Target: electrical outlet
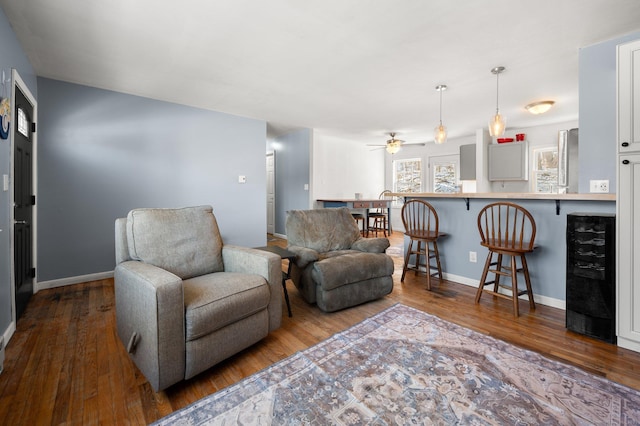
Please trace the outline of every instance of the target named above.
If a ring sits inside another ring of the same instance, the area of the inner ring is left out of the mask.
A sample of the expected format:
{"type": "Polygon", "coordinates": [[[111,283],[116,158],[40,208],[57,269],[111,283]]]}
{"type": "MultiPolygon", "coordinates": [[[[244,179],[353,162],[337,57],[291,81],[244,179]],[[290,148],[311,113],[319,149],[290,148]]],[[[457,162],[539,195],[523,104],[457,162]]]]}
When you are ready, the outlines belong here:
{"type": "Polygon", "coordinates": [[[590,192],[593,193],[608,193],[609,191],[609,180],[590,180],[590,192]]]}
{"type": "Polygon", "coordinates": [[[470,251],[469,254],[469,261],[473,263],[476,263],[477,261],[477,253],[473,251],[470,251]]]}

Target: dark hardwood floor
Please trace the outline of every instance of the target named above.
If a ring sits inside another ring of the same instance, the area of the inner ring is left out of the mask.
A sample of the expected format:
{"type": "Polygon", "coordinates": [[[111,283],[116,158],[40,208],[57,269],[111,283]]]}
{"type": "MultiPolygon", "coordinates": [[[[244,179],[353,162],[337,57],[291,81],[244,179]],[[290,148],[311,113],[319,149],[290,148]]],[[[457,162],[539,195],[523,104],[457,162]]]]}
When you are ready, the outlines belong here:
{"type": "MultiPolygon", "coordinates": [[[[314,344],[396,303],[403,303],[458,324],[507,341],[640,390],[640,354],[568,331],[564,327],[564,311],[540,305],[531,313],[526,302],[521,303],[521,317],[513,319],[511,301],[484,296],[480,304],[474,304],[475,288],[451,282],[432,282],[432,291],[425,291],[424,276],[408,275],[404,283],[399,283],[403,262],[399,256],[403,235],[396,233],[391,239],[396,268],[393,293],[382,299],[343,311],[327,314],[301,300],[293,284],[289,282],[288,289],[294,317],[289,318],[283,308],[282,327],[257,344],[190,380],[175,385],[164,392],[154,393],[144,378],[130,361],[123,346],[116,337],[113,280],[103,280],[42,291],[33,296],[6,350],[5,370],[0,376],[0,425],[94,424],[147,424],[314,344]]],[[[283,240],[269,242],[283,246],[283,240]]]]}

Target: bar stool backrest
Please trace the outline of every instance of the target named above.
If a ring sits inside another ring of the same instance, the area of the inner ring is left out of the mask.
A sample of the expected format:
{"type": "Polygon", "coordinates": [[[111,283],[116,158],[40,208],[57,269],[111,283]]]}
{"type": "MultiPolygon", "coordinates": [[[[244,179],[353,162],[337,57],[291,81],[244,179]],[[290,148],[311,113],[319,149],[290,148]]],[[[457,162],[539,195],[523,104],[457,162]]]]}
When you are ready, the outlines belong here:
{"type": "Polygon", "coordinates": [[[417,199],[413,199],[406,202],[403,206],[401,212],[402,219],[405,230],[405,234],[411,237],[424,238],[433,238],[439,236],[439,221],[437,213],[434,207],[426,201],[417,199]]]}
{"type": "Polygon", "coordinates": [[[530,213],[524,208],[514,203],[508,202],[497,202],[485,206],[479,213],[477,221],[482,245],[491,248],[498,248],[508,250],[523,251],[528,252],[534,250],[534,243],[536,232],[536,226],[535,221],[530,213]]]}

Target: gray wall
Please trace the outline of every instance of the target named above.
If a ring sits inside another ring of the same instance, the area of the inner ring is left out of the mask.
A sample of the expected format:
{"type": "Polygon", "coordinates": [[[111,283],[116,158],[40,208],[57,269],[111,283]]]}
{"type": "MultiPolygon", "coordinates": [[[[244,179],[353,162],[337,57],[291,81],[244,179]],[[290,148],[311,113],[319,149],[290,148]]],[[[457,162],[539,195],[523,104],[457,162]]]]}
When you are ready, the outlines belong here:
{"type": "Polygon", "coordinates": [[[616,193],[616,155],[617,151],[616,138],[617,131],[616,116],[616,45],[640,38],[640,31],[625,36],[579,49],[579,135],[580,139],[579,162],[579,193],[589,193],[589,179],[608,179],[610,184],[609,189],[611,193],[616,193]]]}
{"type": "MultiPolygon", "coordinates": [[[[0,186],[0,246],[0,334],[5,333],[11,322],[11,300],[10,253],[10,225],[9,220],[11,211],[9,191],[2,191],[0,186]]],[[[6,79],[11,77],[12,68],[16,69],[31,92],[37,98],[37,85],[35,72],[16,38],[14,33],[4,13],[0,7],[0,77],[4,69],[6,79]]],[[[11,175],[10,162],[11,149],[9,139],[5,140],[0,139],[0,183],[2,175],[11,175]]],[[[11,83],[7,83],[5,87],[6,93],[2,92],[2,86],[0,86],[0,96],[11,97],[11,83]]]]}
{"type": "MultiPolygon", "coordinates": [[[[555,200],[512,200],[527,209],[533,216],[537,226],[536,243],[537,249],[526,257],[530,272],[534,294],[553,298],[561,301],[565,301],[566,265],[566,217],[568,213],[579,212],[615,213],[615,201],[601,201],[596,202],[578,201],[562,201],[560,205],[560,215],[556,215],[555,200]]],[[[487,254],[487,250],[479,244],[480,240],[477,225],[477,217],[480,210],[488,203],[500,200],[470,199],[469,211],[467,210],[463,199],[430,198],[426,200],[436,208],[440,221],[440,231],[449,234],[438,241],[443,272],[479,282],[487,254]],[[477,252],[477,263],[469,262],[469,251],[477,252]]]]}
{"type": "Polygon", "coordinates": [[[206,204],[212,204],[225,243],[253,246],[266,245],[266,170],[264,152],[266,137],[266,122],[47,79],[39,78],[40,103],[38,178],[38,282],[109,271],[114,268],[114,220],[136,207],[176,207],[206,204]],[[246,184],[238,184],[238,175],[246,175],[246,184]]]}
{"type": "Polygon", "coordinates": [[[275,206],[275,233],[285,235],[285,229],[286,211],[296,209],[310,209],[309,190],[304,189],[304,184],[310,184],[309,180],[311,175],[310,162],[312,138],[313,132],[309,129],[301,129],[278,137],[271,144],[270,149],[275,152],[275,195],[276,199],[275,206]]]}

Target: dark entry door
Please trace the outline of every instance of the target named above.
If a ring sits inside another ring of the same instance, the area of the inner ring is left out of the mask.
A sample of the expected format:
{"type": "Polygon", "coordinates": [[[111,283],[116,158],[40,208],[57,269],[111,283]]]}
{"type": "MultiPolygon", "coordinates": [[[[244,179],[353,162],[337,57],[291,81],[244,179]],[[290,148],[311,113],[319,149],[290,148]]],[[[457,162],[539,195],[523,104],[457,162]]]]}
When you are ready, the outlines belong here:
{"type": "Polygon", "coordinates": [[[15,222],[14,229],[14,264],[15,276],[16,320],[22,315],[33,292],[33,280],[35,276],[35,270],[33,266],[33,235],[32,212],[35,201],[33,190],[32,172],[33,162],[33,134],[35,130],[35,125],[33,119],[33,107],[17,85],[15,91],[15,106],[12,120],[14,136],[14,215],[15,222]]]}

